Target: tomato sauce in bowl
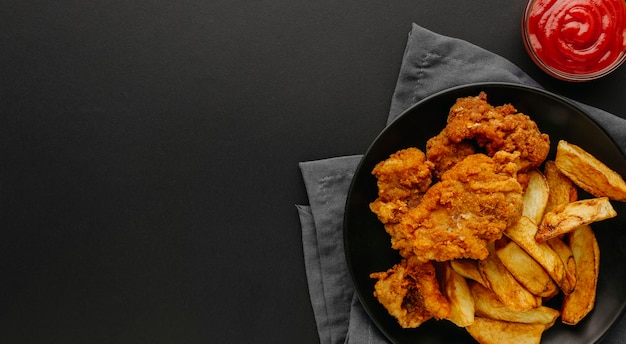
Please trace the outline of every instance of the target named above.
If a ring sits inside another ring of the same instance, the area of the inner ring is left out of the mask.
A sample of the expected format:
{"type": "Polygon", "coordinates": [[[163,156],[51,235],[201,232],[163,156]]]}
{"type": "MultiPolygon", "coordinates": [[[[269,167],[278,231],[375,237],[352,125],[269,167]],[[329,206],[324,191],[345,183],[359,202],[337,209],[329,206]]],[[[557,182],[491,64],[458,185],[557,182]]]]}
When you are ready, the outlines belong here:
{"type": "Polygon", "coordinates": [[[525,47],[534,62],[547,73],[561,80],[574,81],[586,81],[602,77],[619,67],[626,58],[626,3],[622,0],[531,0],[527,4],[522,23],[522,29],[525,47]]]}

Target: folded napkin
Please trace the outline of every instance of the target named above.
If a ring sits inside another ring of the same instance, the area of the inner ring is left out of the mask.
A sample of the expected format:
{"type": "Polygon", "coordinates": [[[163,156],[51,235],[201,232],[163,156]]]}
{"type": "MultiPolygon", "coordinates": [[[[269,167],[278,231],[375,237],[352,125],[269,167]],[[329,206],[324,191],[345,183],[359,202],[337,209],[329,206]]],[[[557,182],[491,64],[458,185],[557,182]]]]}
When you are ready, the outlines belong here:
{"type": "MultiPolygon", "coordinates": [[[[310,296],[321,344],[384,344],[389,342],[370,320],[355,295],[344,257],[342,224],[345,201],[352,177],[360,160],[361,155],[355,155],[299,163],[308,195],[309,205],[297,205],[301,223],[304,258],[310,296]]],[[[413,24],[404,54],[397,84],[392,99],[388,122],[392,121],[406,109],[427,96],[454,86],[477,82],[510,82],[539,87],[537,83],[509,61],[501,57],[465,41],[440,35],[413,24]]],[[[591,113],[594,118],[615,140],[622,150],[626,151],[626,121],[609,113],[583,104],[579,104],[591,113]]],[[[626,319],[622,319],[604,339],[602,343],[619,343],[626,341],[626,319]]]]}

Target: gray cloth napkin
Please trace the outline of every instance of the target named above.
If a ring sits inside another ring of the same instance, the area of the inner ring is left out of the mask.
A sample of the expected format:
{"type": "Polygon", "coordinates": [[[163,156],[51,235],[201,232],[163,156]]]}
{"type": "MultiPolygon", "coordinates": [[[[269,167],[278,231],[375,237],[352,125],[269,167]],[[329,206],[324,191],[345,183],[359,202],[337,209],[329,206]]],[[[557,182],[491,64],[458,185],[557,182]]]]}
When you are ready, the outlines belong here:
{"type": "MultiPolygon", "coordinates": [[[[360,160],[361,155],[355,155],[299,163],[309,199],[309,206],[297,205],[301,223],[304,258],[310,296],[321,344],[383,344],[389,342],[370,320],[355,295],[344,257],[342,224],[345,201],[352,177],[360,160]]],[[[436,92],[455,86],[476,82],[513,82],[538,87],[539,85],[513,64],[501,57],[465,41],[440,35],[414,24],[408,39],[388,119],[388,124],[413,104],[436,92]]],[[[622,149],[626,152],[626,121],[609,113],[583,104],[579,104],[587,109],[604,129],[615,139],[622,149]]],[[[603,343],[619,343],[626,341],[626,319],[622,319],[604,339],[603,343]]]]}

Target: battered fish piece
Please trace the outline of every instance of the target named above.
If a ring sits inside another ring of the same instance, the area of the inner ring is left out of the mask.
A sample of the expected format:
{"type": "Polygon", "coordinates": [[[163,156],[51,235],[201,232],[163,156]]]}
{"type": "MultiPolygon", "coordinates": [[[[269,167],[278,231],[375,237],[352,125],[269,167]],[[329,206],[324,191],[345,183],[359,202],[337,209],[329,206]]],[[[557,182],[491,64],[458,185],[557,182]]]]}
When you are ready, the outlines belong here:
{"type": "Polygon", "coordinates": [[[375,285],[374,295],[390,314],[395,317],[402,328],[415,328],[431,318],[440,319],[448,318],[450,314],[450,304],[440,290],[433,262],[420,262],[414,258],[404,259],[386,272],[371,273],[369,277],[378,279],[375,285]]]}
{"type": "Polygon", "coordinates": [[[425,154],[420,150],[416,148],[408,148],[399,151],[393,154],[387,159],[377,164],[371,173],[377,178],[378,194],[378,198],[370,204],[370,208],[378,217],[383,224],[394,223],[398,223],[401,217],[411,208],[416,206],[430,186],[432,182],[432,170],[434,167],[433,163],[427,161],[425,154]]]}
{"type": "Polygon", "coordinates": [[[392,247],[400,252],[401,256],[408,257],[413,255],[420,261],[444,261],[460,258],[483,259],[488,256],[487,244],[499,239],[506,228],[516,223],[522,215],[523,205],[522,187],[516,177],[519,160],[519,153],[513,154],[501,151],[490,157],[483,154],[470,155],[442,175],[441,180],[430,188],[416,207],[409,210],[399,223],[390,228],[386,227],[392,237],[392,247]]]}
{"type": "Polygon", "coordinates": [[[369,276],[376,279],[374,295],[403,328],[415,328],[431,318],[441,319],[450,317],[450,303],[442,294],[435,270],[436,262],[464,258],[484,260],[489,254],[488,245],[501,238],[505,229],[515,224],[522,217],[523,203],[523,190],[528,180],[527,171],[542,164],[549,151],[549,137],[538,130],[537,125],[527,116],[520,113],[510,104],[494,107],[487,103],[485,93],[481,92],[478,96],[458,99],[448,114],[447,126],[436,136],[427,141],[426,154],[415,147],[399,151],[377,165],[372,172],[377,177],[378,197],[369,207],[384,225],[385,230],[390,234],[392,247],[403,257],[402,261],[387,271],[374,273],[369,276]]]}
{"type": "Polygon", "coordinates": [[[444,172],[448,170],[468,156],[476,153],[478,147],[474,143],[468,140],[464,140],[460,142],[451,141],[445,128],[444,128],[440,134],[427,141],[426,147],[428,160],[434,164],[435,168],[433,172],[436,178],[440,179],[444,172]]]}
{"type": "Polygon", "coordinates": [[[535,122],[525,114],[520,113],[510,104],[494,107],[487,102],[487,95],[483,91],[477,96],[459,98],[450,109],[445,129],[427,143],[427,157],[436,165],[435,174],[440,176],[451,167],[449,160],[454,159],[454,155],[463,156],[468,141],[470,140],[483,149],[488,156],[493,156],[497,151],[520,152],[519,168],[521,172],[540,166],[546,158],[549,152],[550,146],[549,136],[540,132],[535,122]],[[460,146],[461,152],[457,151],[460,146]]]}

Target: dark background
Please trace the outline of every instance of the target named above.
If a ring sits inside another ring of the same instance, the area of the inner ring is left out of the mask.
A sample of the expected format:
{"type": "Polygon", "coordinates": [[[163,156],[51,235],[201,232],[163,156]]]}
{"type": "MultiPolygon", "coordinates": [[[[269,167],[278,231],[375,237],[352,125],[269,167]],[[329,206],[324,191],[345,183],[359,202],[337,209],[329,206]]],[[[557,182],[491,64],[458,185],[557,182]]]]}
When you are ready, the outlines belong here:
{"type": "Polygon", "coordinates": [[[550,90],[622,116],[626,107],[626,67],[601,80],[582,84],[565,83],[546,77],[530,60],[521,42],[520,21],[525,1],[407,0],[398,1],[210,0],[152,1],[0,0],[0,343],[319,343],[307,289],[298,216],[294,205],[308,203],[297,162],[364,152],[385,123],[408,32],[413,22],[439,33],[461,38],[508,58],[550,90]]]}

